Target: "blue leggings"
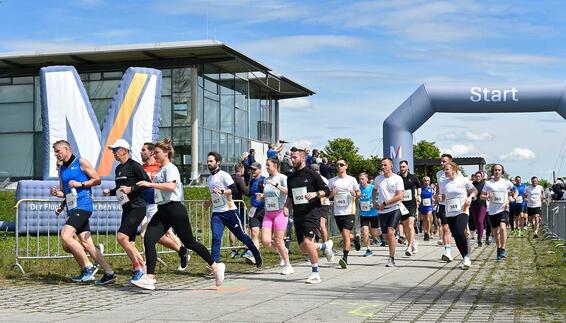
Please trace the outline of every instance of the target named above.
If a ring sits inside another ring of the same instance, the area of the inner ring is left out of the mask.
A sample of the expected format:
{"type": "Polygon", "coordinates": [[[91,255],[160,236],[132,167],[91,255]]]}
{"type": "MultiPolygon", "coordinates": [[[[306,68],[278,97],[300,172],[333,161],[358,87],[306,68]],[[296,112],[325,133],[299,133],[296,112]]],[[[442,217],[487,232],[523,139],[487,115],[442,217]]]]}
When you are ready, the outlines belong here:
{"type": "Polygon", "coordinates": [[[253,243],[250,237],[246,233],[238,215],[237,210],[230,210],[225,212],[212,212],[211,225],[213,238],[212,241],[212,256],[215,262],[220,262],[220,251],[224,229],[226,227],[235,235],[237,239],[244,243],[254,256],[257,262],[260,256],[259,251],[253,243]]]}

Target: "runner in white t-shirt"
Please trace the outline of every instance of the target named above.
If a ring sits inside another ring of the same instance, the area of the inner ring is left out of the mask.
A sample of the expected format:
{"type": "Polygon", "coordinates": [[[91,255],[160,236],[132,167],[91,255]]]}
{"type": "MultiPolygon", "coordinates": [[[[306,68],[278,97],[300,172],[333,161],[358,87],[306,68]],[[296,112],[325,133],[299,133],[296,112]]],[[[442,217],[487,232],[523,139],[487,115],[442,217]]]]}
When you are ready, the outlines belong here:
{"type": "MultiPolygon", "coordinates": [[[[451,239],[452,235],[446,218],[445,206],[445,202],[440,201],[437,195],[438,206],[437,216],[441,223],[438,245],[444,245],[444,252],[441,258],[447,262],[451,262],[453,259],[451,253],[451,239]]],[[[447,179],[443,169],[436,173],[438,188],[437,194],[439,193],[447,179]]],[[[449,154],[442,154],[440,159],[440,163],[443,168],[452,161],[453,157],[449,154]]]]}
{"type": "MultiPolygon", "coordinates": [[[[338,175],[329,180],[328,186],[330,191],[330,197],[334,197],[334,218],[338,228],[342,235],[343,241],[343,256],[338,262],[343,269],[347,268],[347,260],[349,252],[351,248],[351,232],[354,228],[356,208],[355,199],[360,196],[360,188],[355,178],[347,174],[348,164],[346,160],[341,158],[337,160],[336,165],[338,175]]],[[[359,247],[359,239],[357,245],[359,247]]]]}
{"type": "Polygon", "coordinates": [[[403,179],[398,175],[393,173],[392,158],[384,157],[381,162],[381,167],[383,171],[383,175],[379,175],[375,180],[372,201],[374,201],[374,208],[378,209],[382,234],[385,234],[387,239],[389,252],[389,259],[385,267],[395,267],[395,251],[396,247],[395,234],[395,230],[399,224],[401,213],[399,207],[403,204],[399,202],[403,199],[404,187],[403,179]]]}
{"type": "Polygon", "coordinates": [[[469,207],[473,198],[478,194],[477,190],[467,177],[458,175],[458,165],[452,161],[444,165],[446,180],[440,190],[440,200],[443,201],[446,208],[446,219],[454,238],[459,251],[463,258],[462,268],[467,269],[472,265],[469,257],[469,252],[468,243],[466,235],[466,230],[469,219],[469,207]]]}
{"type": "Polygon", "coordinates": [[[529,217],[529,221],[533,224],[533,232],[534,230],[533,238],[538,238],[538,230],[540,223],[541,218],[540,217],[543,198],[543,188],[539,184],[539,179],[534,175],[531,179],[531,185],[526,188],[523,196],[527,202],[527,212],[529,217]]]}
{"type": "MultiPolygon", "coordinates": [[[[514,185],[510,181],[503,178],[504,168],[501,164],[494,164],[491,169],[494,178],[485,183],[483,190],[481,194],[481,198],[489,201],[488,211],[497,247],[497,260],[508,257],[505,249],[507,237],[507,225],[509,218],[509,194],[514,185]]],[[[515,196],[519,192],[515,191],[515,196]]]]}

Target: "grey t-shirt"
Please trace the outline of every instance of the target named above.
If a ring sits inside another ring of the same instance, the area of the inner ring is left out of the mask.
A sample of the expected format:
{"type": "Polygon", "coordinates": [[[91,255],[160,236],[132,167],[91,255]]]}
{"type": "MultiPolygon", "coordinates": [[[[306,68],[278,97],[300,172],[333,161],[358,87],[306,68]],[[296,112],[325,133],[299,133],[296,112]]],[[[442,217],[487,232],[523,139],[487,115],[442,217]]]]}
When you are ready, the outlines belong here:
{"type": "Polygon", "coordinates": [[[155,202],[159,205],[167,203],[171,201],[181,201],[182,191],[182,183],[180,178],[180,174],[177,167],[173,163],[169,163],[165,166],[161,167],[157,174],[155,176],[153,182],[156,183],[162,183],[175,182],[176,186],[175,191],[171,192],[163,190],[154,189],[155,202]]]}
{"type": "Polygon", "coordinates": [[[265,207],[267,211],[277,211],[283,208],[287,199],[287,194],[283,193],[279,188],[274,186],[276,183],[283,187],[287,187],[287,176],[279,173],[275,176],[271,176],[267,177],[265,182],[264,191],[265,207]],[[268,180],[274,185],[267,184],[268,180]]]}

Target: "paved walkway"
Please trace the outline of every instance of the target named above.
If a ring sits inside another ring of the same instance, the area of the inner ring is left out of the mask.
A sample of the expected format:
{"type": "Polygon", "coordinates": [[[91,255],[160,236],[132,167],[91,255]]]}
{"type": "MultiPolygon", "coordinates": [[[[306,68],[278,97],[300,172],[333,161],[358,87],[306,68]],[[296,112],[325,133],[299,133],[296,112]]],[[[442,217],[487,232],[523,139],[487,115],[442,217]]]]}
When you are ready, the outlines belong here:
{"type": "MultiPolygon", "coordinates": [[[[497,279],[505,264],[494,260],[495,246],[487,246],[474,249],[471,257],[473,262],[472,269],[465,271],[458,268],[460,257],[448,264],[439,260],[443,248],[435,246],[436,241],[421,242],[418,254],[410,258],[403,256],[398,251],[397,268],[386,268],[386,247],[374,248],[375,257],[361,258],[362,251],[351,253],[349,269],[343,270],[335,263],[328,263],[321,258],[321,274],[323,282],[317,285],[307,285],[303,282],[311,269],[307,263],[295,264],[295,275],[281,276],[278,268],[237,275],[228,274],[224,285],[217,291],[213,280],[182,274],[177,281],[159,281],[155,292],[148,292],[120,284],[106,287],[73,285],[19,284],[1,287],[0,296],[0,320],[13,322],[20,321],[98,321],[211,321],[234,322],[285,322],[438,321],[540,321],[536,312],[518,311],[508,299],[508,291],[492,289],[488,283],[497,279]]],[[[453,254],[457,254],[457,249],[453,248],[453,254]]]]}

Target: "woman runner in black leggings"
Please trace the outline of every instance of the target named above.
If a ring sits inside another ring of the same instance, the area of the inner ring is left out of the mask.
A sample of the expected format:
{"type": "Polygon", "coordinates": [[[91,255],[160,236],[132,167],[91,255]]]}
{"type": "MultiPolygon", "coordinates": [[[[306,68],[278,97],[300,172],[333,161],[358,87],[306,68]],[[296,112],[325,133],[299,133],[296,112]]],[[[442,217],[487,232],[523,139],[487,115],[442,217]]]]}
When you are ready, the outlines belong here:
{"type": "Polygon", "coordinates": [[[155,176],[153,182],[141,181],[136,184],[140,186],[153,188],[155,201],[158,206],[158,211],[152,218],[148,225],[144,239],[144,243],[146,255],[147,274],[140,279],[131,283],[138,287],[151,290],[155,290],[155,268],[157,259],[156,244],[159,240],[170,228],[174,230],[185,247],[194,251],[209,264],[216,277],[216,286],[220,286],[224,279],[225,264],[215,263],[208,249],[194,239],[186,208],[181,202],[182,190],[182,185],[179,172],[176,166],[170,162],[174,155],[174,151],[169,138],[165,138],[155,145],[155,159],[162,165],[159,171],[155,176]]]}

